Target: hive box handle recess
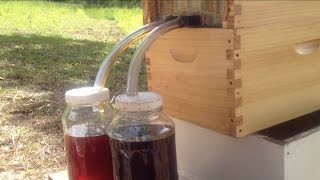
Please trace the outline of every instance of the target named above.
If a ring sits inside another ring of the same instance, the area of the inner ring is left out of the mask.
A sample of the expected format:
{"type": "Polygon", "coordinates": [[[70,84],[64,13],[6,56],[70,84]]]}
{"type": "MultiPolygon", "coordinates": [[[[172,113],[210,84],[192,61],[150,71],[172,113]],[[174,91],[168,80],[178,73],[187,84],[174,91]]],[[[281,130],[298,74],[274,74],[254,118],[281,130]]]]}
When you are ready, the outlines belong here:
{"type": "Polygon", "coordinates": [[[313,53],[319,50],[320,44],[320,39],[315,39],[317,40],[308,41],[301,43],[296,44],[294,47],[295,51],[299,54],[301,55],[305,55],[313,53]]]}
{"type": "Polygon", "coordinates": [[[183,63],[191,63],[195,60],[197,56],[197,52],[194,50],[188,50],[188,51],[180,49],[170,49],[169,51],[172,58],[177,61],[183,63]]]}

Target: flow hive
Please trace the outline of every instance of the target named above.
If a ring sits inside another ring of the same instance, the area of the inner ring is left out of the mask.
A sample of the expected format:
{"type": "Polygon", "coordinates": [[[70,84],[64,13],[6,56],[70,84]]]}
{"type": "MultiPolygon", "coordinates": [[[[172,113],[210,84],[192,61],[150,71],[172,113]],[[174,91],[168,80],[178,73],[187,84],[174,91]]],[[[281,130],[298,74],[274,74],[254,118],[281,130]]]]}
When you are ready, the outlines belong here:
{"type": "Polygon", "coordinates": [[[185,15],[196,14],[202,16],[202,28],[182,28],[171,31],[160,37],[149,49],[146,55],[148,72],[148,85],[150,90],[160,93],[163,97],[165,112],[170,115],[218,132],[237,137],[241,137],[320,109],[320,52],[319,48],[320,40],[320,1],[256,1],[218,0],[176,1],[142,0],[144,22],[150,22],[169,15],[185,15]]]}

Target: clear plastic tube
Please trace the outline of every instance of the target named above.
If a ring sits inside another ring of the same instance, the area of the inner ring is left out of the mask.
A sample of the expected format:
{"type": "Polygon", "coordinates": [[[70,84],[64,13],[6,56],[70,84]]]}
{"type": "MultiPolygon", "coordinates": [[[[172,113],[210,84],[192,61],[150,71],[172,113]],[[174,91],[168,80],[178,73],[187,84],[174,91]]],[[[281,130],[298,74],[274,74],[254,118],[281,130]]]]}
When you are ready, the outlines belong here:
{"type": "Polygon", "coordinates": [[[134,96],[138,94],[138,75],[139,73],[142,60],[147,50],[154,41],[163,34],[171,30],[179,27],[182,26],[184,21],[182,17],[179,17],[175,19],[167,22],[152,30],[144,39],[136,50],[132,58],[129,68],[127,83],[127,95],[130,96],[134,96]]]}
{"type": "Polygon", "coordinates": [[[134,31],[124,38],[113,47],[109,54],[105,59],[100,67],[100,68],[96,76],[96,78],[94,83],[94,87],[104,88],[109,74],[113,64],[118,58],[122,52],[132,44],[142,38],[146,36],[148,32],[149,32],[158,26],[164,23],[166,21],[164,20],[161,20],[145,25],[138,29],[134,31]]]}

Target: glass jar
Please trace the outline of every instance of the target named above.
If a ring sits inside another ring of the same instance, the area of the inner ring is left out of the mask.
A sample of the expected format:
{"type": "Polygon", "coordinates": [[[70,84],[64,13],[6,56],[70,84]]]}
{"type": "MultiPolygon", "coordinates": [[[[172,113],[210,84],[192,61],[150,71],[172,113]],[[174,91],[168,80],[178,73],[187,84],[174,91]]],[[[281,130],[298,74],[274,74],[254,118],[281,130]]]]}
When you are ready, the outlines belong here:
{"type": "Polygon", "coordinates": [[[115,106],[117,110],[117,115],[108,128],[109,141],[110,141],[114,172],[114,180],[178,180],[176,153],[175,140],[175,129],[173,121],[161,111],[162,103],[161,96],[155,93],[149,92],[143,92],[135,96],[120,95],[116,99],[115,106]]]}
{"type": "Polygon", "coordinates": [[[87,87],[83,88],[75,89],[66,92],[65,97],[68,105],[62,117],[66,152],[69,178],[71,180],[113,180],[112,163],[109,140],[106,130],[111,121],[114,117],[114,112],[108,101],[109,97],[109,93],[108,89],[100,89],[92,87],[87,87]]]}

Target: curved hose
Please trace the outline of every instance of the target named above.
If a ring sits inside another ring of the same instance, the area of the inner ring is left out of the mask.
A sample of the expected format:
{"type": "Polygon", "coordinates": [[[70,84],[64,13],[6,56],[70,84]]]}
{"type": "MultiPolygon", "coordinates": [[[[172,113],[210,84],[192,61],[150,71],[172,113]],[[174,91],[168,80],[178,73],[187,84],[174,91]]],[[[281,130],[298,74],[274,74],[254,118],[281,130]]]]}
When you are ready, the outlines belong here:
{"type": "Polygon", "coordinates": [[[134,31],[124,38],[119,42],[111,49],[110,53],[105,59],[100,67],[98,72],[94,83],[94,87],[104,88],[109,74],[113,64],[118,58],[122,52],[132,44],[147,35],[147,33],[154,29],[156,27],[164,23],[165,21],[166,20],[161,20],[146,25],[134,31]]]}
{"type": "Polygon", "coordinates": [[[138,94],[138,77],[142,60],[147,50],[154,41],[163,34],[169,31],[179,27],[182,26],[184,21],[182,17],[177,17],[179,18],[174,19],[163,24],[151,31],[144,39],[136,50],[132,58],[129,68],[127,83],[127,95],[130,96],[134,96],[138,94]]]}

